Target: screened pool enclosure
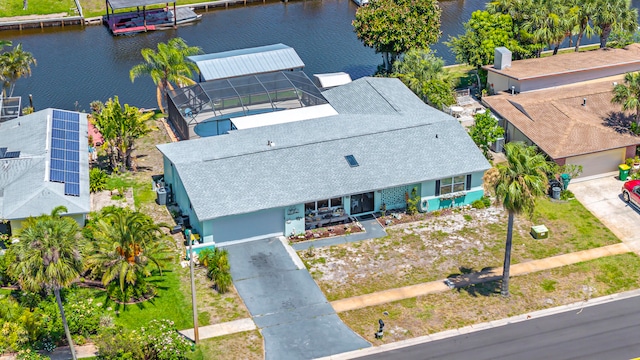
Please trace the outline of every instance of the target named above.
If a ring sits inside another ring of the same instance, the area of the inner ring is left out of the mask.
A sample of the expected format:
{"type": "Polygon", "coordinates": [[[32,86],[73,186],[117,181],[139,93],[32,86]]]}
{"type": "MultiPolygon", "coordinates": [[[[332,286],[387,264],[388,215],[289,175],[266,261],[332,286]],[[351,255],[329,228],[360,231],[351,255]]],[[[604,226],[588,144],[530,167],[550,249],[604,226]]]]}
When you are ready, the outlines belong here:
{"type": "Polygon", "coordinates": [[[247,116],[318,105],[329,104],[319,90],[307,76],[301,71],[281,71],[205,82],[188,87],[175,89],[169,92],[167,101],[170,120],[181,140],[186,140],[191,138],[220,135],[236,128],[232,119],[247,116]]]}

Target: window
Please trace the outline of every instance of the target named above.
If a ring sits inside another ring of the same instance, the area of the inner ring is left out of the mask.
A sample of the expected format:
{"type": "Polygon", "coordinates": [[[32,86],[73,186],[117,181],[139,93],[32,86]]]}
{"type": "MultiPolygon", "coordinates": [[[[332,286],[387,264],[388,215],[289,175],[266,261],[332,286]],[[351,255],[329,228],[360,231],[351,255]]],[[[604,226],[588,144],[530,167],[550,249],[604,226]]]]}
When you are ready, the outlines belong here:
{"type": "Polygon", "coordinates": [[[455,192],[460,192],[466,190],[468,187],[465,180],[469,179],[469,176],[461,175],[450,178],[446,178],[436,181],[436,196],[447,194],[455,192]]]}
{"type": "Polygon", "coordinates": [[[314,202],[305,203],[305,214],[309,215],[309,213],[317,211],[323,208],[331,208],[342,207],[342,196],[337,198],[327,199],[321,200],[314,202]]]}
{"type": "Polygon", "coordinates": [[[305,203],[305,214],[308,214],[315,211],[316,210],[315,205],[316,205],[315,202],[308,202],[310,203],[305,203]]]}
{"type": "Polygon", "coordinates": [[[327,199],[325,200],[323,200],[317,201],[317,209],[323,208],[327,208],[329,205],[329,200],[327,199]]]}

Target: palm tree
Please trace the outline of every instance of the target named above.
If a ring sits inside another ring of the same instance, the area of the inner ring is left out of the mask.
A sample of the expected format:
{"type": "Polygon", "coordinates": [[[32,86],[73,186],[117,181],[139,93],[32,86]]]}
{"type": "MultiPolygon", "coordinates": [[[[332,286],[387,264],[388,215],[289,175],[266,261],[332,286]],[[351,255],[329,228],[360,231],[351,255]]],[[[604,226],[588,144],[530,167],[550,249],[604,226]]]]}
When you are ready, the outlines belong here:
{"type": "Polygon", "coordinates": [[[145,62],[134,66],[130,71],[130,77],[132,82],[138,77],[142,75],[149,75],[157,86],[157,99],[160,110],[164,112],[162,101],[166,96],[168,89],[173,89],[172,82],[180,87],[196,83],[191,79],[192,73],[199,73],[199,69],[195,63],[187,60],[187,56],[195,55],[201,53],[201,48],[194,46],[188,46],[182,38],[174,38],[165,43],[159,43],[157,46],[157,52],[149,48],[142,49],[141,52],[145,62]]]}
{"type": "Polygon", "coordinates": [[[5,93],[6,89],[9,89],[9,96],[12,96],[17,80],[22,77],[27,77],[31,75],[31,65],[37,65],[36,60],[30,52],[27,52],[22,49],[22,44],[18,44],[13,50],[5,52],[0,55],[0,78],[3,82],[3,93],[5,93]]]}
{"type": "Polygon", "coordinates": [[[508,212],[508,222],[502,285],[501,292],[503,296],[509,296],[509,275],[511,256],[513,225],[515,214],[526,213],[532,216],[535,205],[535,199],[545,194],[548,186],[547,174],[551,172],[552,167],[542,154],[538,153],[536,147],[528,146],[521,142],[513,142],[505,145],[507,162],[499,164],[487,172],[485,176],[485,182],[495,193],[497,202],[502,205],[508,212]]]}
{"type": "Polygon", "coordinates": [[[583,36],[591,37],[594,33],[594,29],[591,25],[590,20],[594,14],[597,10],[597,0],[573,0],[573,5],[577,6],[578,10],[576,16],[578,24],[578,30],[577,37],[575,45],[575,52],[578,52],[581,42],[583,36]]]}
{"type": "Polygon", "coordinates": [[[12,42],[9,40],[0,40],[0,49],[4,48],[6,46],[12,46],[12,42]]]}
{"type": "Polygon", "coordinates": [[[635,111],[634,119],[637,125],[640,125],[640,72],[633,73],[626,73],[624,79],[624,83],[615,85],[613,91],[614,96],[611,101],[613,103],[621,104],[623,111],[635,111]]]}
{"type": "Polygon", "coordinates": [[[418,96],[424,101],[437,108],[455,103],[455,99],[453,90],[455,81],[453,74],[444,67],[444,61],[428,49],[412,49],[403,55],[401,60],[394,62],[392,76],[397,77],[418,96]]]}
{"type": "Polygon", "coordinates": [[[76,246],[79,232],[79,226],[73,218],[59,216],[67,210],[64,206],[54,208],[51,214],[28,219],[17,235],[18,242],[10,246],[9,251],[16,257],[16,261],[9,267],[10,273],[18,282],[21,288],[28,291],[37,292],[44,290],[53,291],[57,302],[68,343],[74,360],[76,359],[75,351],[61,299],[60,290],[70,285],[79,275],[82,270],[82,258],[76,246]]]}
{"type": "Polygon", "coordinates": [[[101,277],[102,283],[106,286],[112,285],[109,291],[121,300],[128,301],[125,295],[130,294],[137,296],[144,296],[148,290],[145,278],[152,275],[151,264],[162,273],[162,266],[169,258],[169,242],[159,226],[163,224],[156,224],[145,214],[126,209],[108,208],[96,223],[93,232],[94,241],[88,242],[85,249],[87,268],[92,275],[101,277]]]}
{"type": "Polygon", "coordinates": [[[595,27],[597,32],[600,36],[600,48],[604,48],[611,33],[614,28],[627,31],[635,32],[637,29],[637,23],[638,13],[637,9],[631,7],[631,0],[598,0],[596,13],[591,19],[595,27]]]}
{"type": "Polygon", "coordinates": [[[570,31],[567,23],[571,17],[570,10],[563,2],[555,1],[547,1],[532,8],[528,16],[523,25],[523,29],[532,34],[534,40],[538,43],[548,46],[554,50],[553,54],[556,55],[560,45],[570,31]]]}

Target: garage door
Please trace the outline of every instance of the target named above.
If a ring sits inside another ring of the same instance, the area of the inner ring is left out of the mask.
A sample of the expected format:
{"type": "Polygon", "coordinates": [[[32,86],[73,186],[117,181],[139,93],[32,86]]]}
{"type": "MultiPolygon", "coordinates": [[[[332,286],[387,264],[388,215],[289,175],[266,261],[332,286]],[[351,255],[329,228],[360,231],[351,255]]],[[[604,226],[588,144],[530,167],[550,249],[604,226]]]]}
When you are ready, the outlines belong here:
{"type": "Polygon", "coordinates": [[[591,154],[572,157],[566,159],[566,163],[568,164],[583,165],[583,170],[582,177],[590,176],[610,172],[617,171],[620,164],[624,162],[626,150],[625,148],[620,148],[618,149],[610,150],[591,154]]]}
{"type": "Polygon", "coordinates": [[[241,215],[224,217],[213,220],[213,239],[216,243],[240,240],[249,239],[259,239],[263,238],[283,235],[284,231],[284,209],[272,209],[241,215]]]}

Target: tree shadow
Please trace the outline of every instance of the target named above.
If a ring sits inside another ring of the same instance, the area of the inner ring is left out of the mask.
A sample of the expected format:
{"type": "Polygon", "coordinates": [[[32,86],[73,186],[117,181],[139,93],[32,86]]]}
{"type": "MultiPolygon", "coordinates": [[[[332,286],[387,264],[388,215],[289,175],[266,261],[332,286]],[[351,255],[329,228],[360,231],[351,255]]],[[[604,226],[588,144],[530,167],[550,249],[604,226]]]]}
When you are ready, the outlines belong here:
{"type": "Polygon", "coordinates": [[[617,132],[621,134],[633,134],[630,129],[631,125],[634,121],[633,117],[629,116],[622,112],[611,112],[607,114],[607,117],[603,121],[603,125],[611,128],[617,132]]]}
{"type": "Polygon", "coordinates": [[[476,297],[480,295],[483,296],[488,296],[500,293],[501,285],[501,277],[495,273],[493,267],[486,267],[477,272],[473,268],[463,267],[459,267],[460,273],[450,274],[445,282],[450,288],[455,289],[459,292],[464,291],[470,295],[476,297]]]}

